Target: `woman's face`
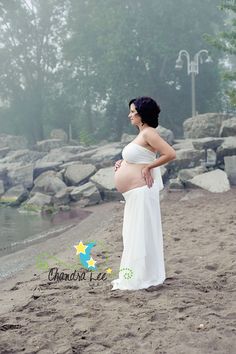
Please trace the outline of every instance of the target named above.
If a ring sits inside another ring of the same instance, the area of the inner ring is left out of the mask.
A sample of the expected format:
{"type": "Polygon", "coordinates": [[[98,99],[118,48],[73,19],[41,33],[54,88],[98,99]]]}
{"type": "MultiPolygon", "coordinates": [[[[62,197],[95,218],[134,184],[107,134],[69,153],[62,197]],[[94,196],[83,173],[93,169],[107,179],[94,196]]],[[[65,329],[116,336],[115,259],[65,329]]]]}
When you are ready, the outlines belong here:
{"type": "Polygon", "coordinates": [[[133,102],[130,106],[130,112],[128,116],[130,118],[131,124],[136,124],[140,123],[140,116],[139,116],[134,104],[133,102]]]}

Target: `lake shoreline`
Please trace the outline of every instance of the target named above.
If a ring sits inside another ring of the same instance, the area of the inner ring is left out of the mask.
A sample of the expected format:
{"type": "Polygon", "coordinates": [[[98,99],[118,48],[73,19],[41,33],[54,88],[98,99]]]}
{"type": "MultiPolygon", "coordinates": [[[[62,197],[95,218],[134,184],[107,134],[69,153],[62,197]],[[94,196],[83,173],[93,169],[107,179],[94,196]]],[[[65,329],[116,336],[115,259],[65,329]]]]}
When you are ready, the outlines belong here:
{"type": "MultiPolygon", "coordinates": [[[[103,210],[109,210],[108,203],[103,203],[84,208],[84,216],[86,211],[88,214],[81,219],[74,218],[59,226],[55,229],[50,230],[43,235],[44,237],[36,239],[37,240],[22,245],[21,249],[9,253],[0,257],[0,282],[12,278],[17,277],[17,273],[24,271],[25,269],[34,265],[35,270],[37,271],[35,266],[37,257],[42,253],[49,250],[49,254],[54,255],[59,253],[64,244],[65,254],[69,247],[65,243],[68,235],[76,233],[81,234],[80,230],[89,230],[89,225],[93,225],[93,219],[95,219],[99,216],[99,220],[101,220],[104,214],[103,210]]],[[[110,206],[113,203],[109,203],[110,206]]]]}
{"type": "MultiPolygon", "coordinates": [[[[94,249],[94,257],[101,265],[101,272],[111,267],[112,273],[107,275],[107,280],[80,281],[76,280],[49,281],[48,270],[37,270],[33,264],[10,279],[0,282],[1,287],[0,308],[1,332],[0,352],[23,353],[47,353],[100,352],[142,352],[184,353],[195,354],[199,353],[218,354],[236,352],[235,333],[235,283],[236,279],[235,266],[235,210],[236,190],[234,186],[230,191],[222,193],[212,193],[201,190],[177,191],[163,191],[160,198],[163,229],[166,276],[163,286],[133,291],[112,290],[111,283],[119,266],[123,248],[122,241],[122,227],[124,204],[117,201],[101,205],[89,216],[76,226],[59,236],[42,243],[40,251],[54,252],[58,259],[72,264],[75,257],[74,245],[81,240],[86,243],[92,240],[101,242],[94,249]],[[105,263],[104,255],[109,255],[105,263]],[[104,245],[107,252],[103,255],[104,245]]],[[[70,273],[62,263],[58,267],[59,272],[70,273]]]]}

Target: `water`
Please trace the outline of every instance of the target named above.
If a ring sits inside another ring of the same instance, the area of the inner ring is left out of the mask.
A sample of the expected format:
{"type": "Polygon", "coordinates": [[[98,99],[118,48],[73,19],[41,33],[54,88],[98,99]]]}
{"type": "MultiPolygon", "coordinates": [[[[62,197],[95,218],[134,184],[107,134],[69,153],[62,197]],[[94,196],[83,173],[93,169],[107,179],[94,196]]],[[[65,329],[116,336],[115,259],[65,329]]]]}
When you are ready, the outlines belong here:
{"type": "Polygon", "coordinates": [[[14,252],[27,246],[32,243],[37,242],[52,235],[56,235],[61,230],[73,223],[77,223],[93,212],[83,209],[75,207],[68,211],[61,211],[54,215],[48,214],[44,214],[23,213],[19,212],[17,208],[3,207],[0,210],[0,257],[14,252]]]}

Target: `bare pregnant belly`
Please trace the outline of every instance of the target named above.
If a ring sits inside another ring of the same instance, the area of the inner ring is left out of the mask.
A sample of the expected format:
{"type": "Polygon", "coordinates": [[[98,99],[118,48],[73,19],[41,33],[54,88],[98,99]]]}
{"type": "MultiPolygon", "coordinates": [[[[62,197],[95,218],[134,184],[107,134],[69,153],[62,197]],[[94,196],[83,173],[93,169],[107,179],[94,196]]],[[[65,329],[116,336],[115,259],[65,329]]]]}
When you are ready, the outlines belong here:
{"type": "Polygon", "coordinates": [[[134,188],[139,187],[146,185],[146,182],[141,173],[142,168],[149,164],[134,164],[128,163],[124,160],[123,160],[120,167],[115,171],[114,179],[116,190],[122,193],[134,188]]]}

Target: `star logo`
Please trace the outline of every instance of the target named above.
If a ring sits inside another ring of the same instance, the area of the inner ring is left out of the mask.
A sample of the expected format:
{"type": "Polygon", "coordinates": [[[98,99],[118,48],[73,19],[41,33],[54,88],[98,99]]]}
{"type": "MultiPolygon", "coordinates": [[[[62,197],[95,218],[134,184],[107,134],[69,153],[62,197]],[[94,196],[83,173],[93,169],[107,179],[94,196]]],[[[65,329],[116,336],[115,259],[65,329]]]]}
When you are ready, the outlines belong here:
{"type": "Polygon", "coordinates": [[[88,246],[84,245],[82,241],[80,241],[78,245],[74,245],[74,246],[76,249],[76,255],[80,254],[83,253],[81,254],[86,254],[86,253],[85,251],[88,246]]]}

